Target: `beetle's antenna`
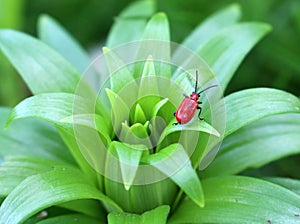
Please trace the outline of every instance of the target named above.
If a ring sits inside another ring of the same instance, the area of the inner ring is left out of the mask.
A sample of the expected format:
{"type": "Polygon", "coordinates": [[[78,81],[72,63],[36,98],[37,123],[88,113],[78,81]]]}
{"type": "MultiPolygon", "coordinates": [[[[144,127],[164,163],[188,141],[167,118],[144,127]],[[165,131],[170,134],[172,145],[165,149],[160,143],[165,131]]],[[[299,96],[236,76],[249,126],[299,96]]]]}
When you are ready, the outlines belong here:
{"type": "Polygon", "coordinates": [[[196,70],[196,77],[195,90],[194,92],[197,93],[198,79],[198,70],[196,70]]]}
{"type": "Polygon", "coordinates": [[[198,93],[197,92],[198,96],[200,96],[200,94],[209,89],[215,87],[219,86],[217,85],[213,85],[211,86],[210,86],[203,90],[198,93]]]}

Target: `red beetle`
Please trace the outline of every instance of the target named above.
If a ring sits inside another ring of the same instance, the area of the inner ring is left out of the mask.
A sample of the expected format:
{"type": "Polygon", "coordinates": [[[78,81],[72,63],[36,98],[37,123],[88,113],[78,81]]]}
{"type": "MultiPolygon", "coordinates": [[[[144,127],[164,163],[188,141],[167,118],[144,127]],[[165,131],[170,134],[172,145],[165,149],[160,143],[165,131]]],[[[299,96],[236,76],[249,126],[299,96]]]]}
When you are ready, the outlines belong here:
{"type": "Polygon", "coordinates": [[[215,87],[218,85],[213,85],[197,93],[198,79],[198,71],[196,71],[196,81],[194,93],[193,91],[190,95],[191,96],[184,95],[185,97],[178,108],[174,115],[177,121],[177,123],[174,123],[175,125],[180,124],[185,124],[189,122],[193,117],[197,109],[199,109],[198,118],[201,120],[205,119],[200,117],[202,110],[202,108],[198,105],[201,104],[202,104],[202,102],[198,100],[200,96],[200,94],[209,89],[213,87],[215,87]]]}

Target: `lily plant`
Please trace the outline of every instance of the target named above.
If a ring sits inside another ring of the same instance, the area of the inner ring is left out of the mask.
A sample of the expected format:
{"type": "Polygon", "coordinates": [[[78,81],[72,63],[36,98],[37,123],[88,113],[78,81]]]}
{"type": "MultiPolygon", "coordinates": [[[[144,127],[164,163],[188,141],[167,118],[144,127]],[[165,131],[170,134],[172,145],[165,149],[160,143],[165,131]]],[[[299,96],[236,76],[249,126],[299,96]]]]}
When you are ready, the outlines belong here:
{"type": "Polygon", "coordinates": [[[0,174],[0,223],[12,224],[21,223],[49,224],[54,223],[275,223],[300,223],[300,181],[281,177],[263,178],[240,175],[249,168],[256,169],[280,158],[300,153],[300,99],[287,92],[270,88],[256,88],[239,91],[223,97],[225,90],[237,68],[254,45],[272,29],[268,24],[257,22],[239,22],[241,11],[239,6],[234,4],[215,13],[198,25],[192,33],[180,44],[171,43],[168,17],[163,13],[156,13],[154,1],[146,0],[131,4],[116,18],[104,46],[93,62],[80,45],[52,17],[41,15],[38,25],[38,39],[14,30],[0,30],[0,50],[10,61],[27,84],[33,95],[19,103],[15,108],[1,108],[0,151],[1,155],[0,174]],[[196,112],[190,123],[176,125],[174,114],[183,99],[212,85],[218,86],[203,92],[200,96],[203,120],[198,119],[196,112]]]}

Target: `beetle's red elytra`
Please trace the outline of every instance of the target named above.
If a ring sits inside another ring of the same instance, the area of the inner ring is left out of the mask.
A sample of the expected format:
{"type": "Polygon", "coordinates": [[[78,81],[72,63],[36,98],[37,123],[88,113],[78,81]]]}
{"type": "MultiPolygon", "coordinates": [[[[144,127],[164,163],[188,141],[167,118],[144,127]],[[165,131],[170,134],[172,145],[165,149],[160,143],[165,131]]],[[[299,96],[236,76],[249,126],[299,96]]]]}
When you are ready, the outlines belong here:
{"type": "Polygon", "coordinates": [[[181,124],[185,124],[189,122],[193,117],[197,109],[199,110],[198,117],[201,120],[205,119],[200,117],[202,110],[202,109],[199,105],[203,103],[200,101],[198,101],[201,93],[213,87],[217,87],[217,85],[214,85],[210,86],[203,90],[197,93],[198,79],[198,72],[196,69],[196,80],[194,92],[191,93],[189,97],[185,95],[185,97],[174,114],[175,117],[177,122],[173,124],[176,124],[174,125],[181,124]]]}

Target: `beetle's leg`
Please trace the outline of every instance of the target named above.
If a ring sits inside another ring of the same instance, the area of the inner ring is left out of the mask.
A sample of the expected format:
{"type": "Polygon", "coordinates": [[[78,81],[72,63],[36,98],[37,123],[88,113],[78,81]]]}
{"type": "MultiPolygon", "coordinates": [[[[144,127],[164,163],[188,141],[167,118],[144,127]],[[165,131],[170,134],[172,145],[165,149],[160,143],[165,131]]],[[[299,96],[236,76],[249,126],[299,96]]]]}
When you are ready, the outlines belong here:
{"type": "Polygon", "coordinates": [[[199,120],[203,120],[205,119],[200,117],[202,110],[203,109],[199,106],[196,108],[200,110],[199,111],[198,116],[199,120]]]}
{"type": "MultiPolygon", "coordinates": [[[[176,122],[171,125],[178,125],[180,123],[176,122]]],[[[174,116],[176,116],[176,112],[174,112],[174,116]]]]}
{"type": "Polygon", "coordinates": [[[185,98],[189,98],[189,96],[183,93],[183,95],[185,98]]]}
{"type": "MultiPolygon", "coordinates": [[[[204,102],[199,101],[196,103],[201,104],[204,102]]],[[[199,108],[198,107],[198,109],[199,109],[199,108]]]]}

